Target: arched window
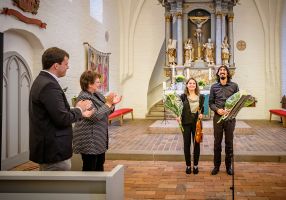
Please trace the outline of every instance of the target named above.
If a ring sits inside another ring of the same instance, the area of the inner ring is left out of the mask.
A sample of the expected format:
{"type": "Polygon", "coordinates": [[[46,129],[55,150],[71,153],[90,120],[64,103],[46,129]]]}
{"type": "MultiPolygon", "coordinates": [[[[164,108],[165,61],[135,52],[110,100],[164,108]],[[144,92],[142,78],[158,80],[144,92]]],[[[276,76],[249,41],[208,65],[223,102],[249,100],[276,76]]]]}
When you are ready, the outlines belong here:
{"type": "Polygon", "coordinates": [[[90,16],[92,17],[96,20],[101,23],[103,23],[103,0],[90,0],[90,16]]]}

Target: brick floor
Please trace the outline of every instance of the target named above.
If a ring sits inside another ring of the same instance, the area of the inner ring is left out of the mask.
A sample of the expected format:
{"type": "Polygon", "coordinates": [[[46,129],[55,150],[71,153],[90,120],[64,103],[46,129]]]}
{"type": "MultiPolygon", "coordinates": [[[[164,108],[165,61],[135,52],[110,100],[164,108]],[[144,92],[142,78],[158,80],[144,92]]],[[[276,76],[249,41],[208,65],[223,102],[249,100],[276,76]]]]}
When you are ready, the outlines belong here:
{"type": "MultiPolygon", "coordinates": [[[[182,139],[181,134],[148,134],[146,130],[155,120],[125,120],[123,126],[119,126],[115,123],[109,127],[110,139],[110,145],[109,154],[116,153],[124,153],[128,158],[137,159],[139,154],[145,155],[151,153],[151,161],[107,160],[105,166],[105,170],[109,171],[118,164],[123,164],[125,167],[125,199],[131,200],[150,199],[208,199],[213,200],[232,199],[232,193],[230,189],[231,183],[231,177],[226,174],[224,165],[222,162],[221,170],[218,175],[214,176],[209,175],[213,165],[211,161],[199,161],[199,168],[200,172],[197,176],[193,174],[185,175],[185,165],[183,161],[178,162],[170,161],[159,161],[154,155],[154,153],[165,155],[167,158],[173,155],[180,156],[183,160],[182,139]]],[[[257,161],[257,157],[262,156],[271,156],[280,158],[274,162],[235,162],[235,199],[244,200],[281,200],[286,199],[286,165],[285,161],[286,149],[286,129],[279,123],[274,121],[270,122],[266,121],[244,121],[253,128],[254,135],[247,135],[235,136],[234,143],[235,152],[237,156],[235,160],[240,160],[240,157],[244,157],[248,155],[253,161],[257,161]]],[[[202,155],[213,155],[213,135],[205,135],[201,148],[202,155]]],[[[30,162],[17,167],[12,170],[38,170],[38,165],[30,162]]]]}
{"type": "MultiPolygon", "coordinates": [[[[110,148],[108,153],[113,154],[148,154],[173,155],[171,154],[179,155],[183,155],[183,142],[181,133],[173,134],[148,134],[148,128],[155,120],[125,120],[123,126],[119,126],[115,123],[109,127],[110,139],[110,148]]],[[[234,152],[237,157],[237,160],[248,161],[254,161],[256,158],[259,161],[265,161],[262,159],[269,159],[266,161],[281,161],[286,162],[286,128],[283,128],[281,123],[274,121],[270,122],[266,120],[245,120],[243,121],[252,127],[252,135],[239,135],[234,137],[234,152]],[[270,160],[272,156],[274,160],[270,160]]],[[[212,134],[205,134],[203,143],[201,143],[201,154],[203,160],[211,160],[209,159],[204,159],[203,155],[212,157],[213,153],[213,144],[214,139],[212,134]]],[[[223,148],[224,146],[224,140],[223,142],[223,148]]]]}
{"type": "MultiPolygon", "coordinates": [[[[222,165],[219,174],[211,177],[210,172],[212,168],[212,162],[206,161],[199,162],[199,168],[200,172],[196,175],[192,174],[189,175],[185,174],[185,166],[183,162],[157,161],[137,161],[115,160],[107,160],[105,164],[105,171],[109,171],[118,164],[123,164],[125,172],[125,199],[129,200],[152,199],[202,199],[223,200],[232,199],[232,191],[229,189],[232,184],[232,176],[228,176],[225,171],[224,165],[222,165]]],[[[281,200],[286,199],[286,163],[258,162],[235,162],[235,199],[240,200],[258,200],[262,199],[269,200],[281,200]]],[[[37,165],[31,162],[13,168],[13,170],[38,170],[37,165]]]]}

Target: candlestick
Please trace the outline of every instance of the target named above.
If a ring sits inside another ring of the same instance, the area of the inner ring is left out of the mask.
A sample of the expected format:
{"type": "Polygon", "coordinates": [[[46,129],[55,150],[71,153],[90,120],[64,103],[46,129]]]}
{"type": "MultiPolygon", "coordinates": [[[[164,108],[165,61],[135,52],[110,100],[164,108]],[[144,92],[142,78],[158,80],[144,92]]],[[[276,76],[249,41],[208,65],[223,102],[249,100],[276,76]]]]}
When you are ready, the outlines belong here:
{"type": "Polygon", "coordinates": [[[212,78],[212,71],[210,67],[209,69],[209,80],[213,79],[212,78]]]}
{"type": "Polygon", "coordinates": [[[166,90],[166,82],[164,80],[163,85],[163,90],[166,90]]]}

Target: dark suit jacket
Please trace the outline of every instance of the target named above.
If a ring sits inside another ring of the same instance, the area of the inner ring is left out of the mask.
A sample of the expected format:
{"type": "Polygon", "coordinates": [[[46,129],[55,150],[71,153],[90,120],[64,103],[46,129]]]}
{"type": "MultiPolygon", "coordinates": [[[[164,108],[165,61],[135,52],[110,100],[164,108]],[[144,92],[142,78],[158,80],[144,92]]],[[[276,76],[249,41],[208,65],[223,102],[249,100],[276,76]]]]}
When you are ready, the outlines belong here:
{"type": "MultiPolygon", "coordinates": [[[[183,126],[185,124],[189,124],[196,121],[198,116],[198,114],[197,112],[195,116],[190,114],[192,113],[191,112],[188,99],[187,100],[187,96],[184,92],[180,97],[183,103],[183,109],[181,117],[182,122],[183,126]]],[[[201,111],[202,114],[204,111],[204,95],[200,94],[199,99],[199,108],[201,111]]]]}
{"type": "Polygon", "coordinates": [[[30,93],[29,102],[29,117],[30,133],[29,138],[30,160],[39,164],[48,163],[53,163],[65,160],[72,156],[72,123],[81,119],[82,115],[79,108],[70,109],[70,107],[63,91],[56,79],[47,72],[41,71],[40,73],[33,83],[30,93]]]}

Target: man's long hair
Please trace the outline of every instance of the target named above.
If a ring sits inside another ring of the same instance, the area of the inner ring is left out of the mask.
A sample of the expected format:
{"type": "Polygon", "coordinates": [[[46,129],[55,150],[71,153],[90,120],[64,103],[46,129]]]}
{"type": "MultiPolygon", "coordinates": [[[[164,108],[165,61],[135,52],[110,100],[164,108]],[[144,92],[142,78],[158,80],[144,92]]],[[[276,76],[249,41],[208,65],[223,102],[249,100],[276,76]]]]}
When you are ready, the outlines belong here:
{"type": "Polygon", "coordinates": [[[217,82],[220,82],[220,78],[218,74],[219,74],[219,70],[222,68],[225,68],[227,72],[227,82],[231,82],[229,81],[233,78],[232,77],[230,73],[230,71],[227,66],[223,65],[222,65],[217,69],[216,78],[217,82]]]}

